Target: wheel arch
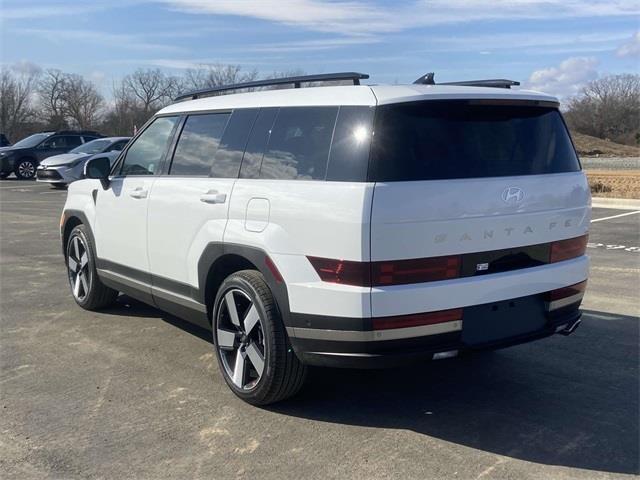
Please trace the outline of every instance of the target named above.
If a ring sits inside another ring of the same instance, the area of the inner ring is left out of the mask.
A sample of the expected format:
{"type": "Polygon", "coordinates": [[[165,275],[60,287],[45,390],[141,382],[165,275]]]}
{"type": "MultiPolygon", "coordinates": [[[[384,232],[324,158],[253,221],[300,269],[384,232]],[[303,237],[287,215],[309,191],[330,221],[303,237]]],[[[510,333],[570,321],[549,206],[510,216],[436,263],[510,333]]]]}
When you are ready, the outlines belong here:
{"type": "MultiPolygon", "coordinates": [[[[63,212],[63,221],[61,227],[62,252],[66,262],[66,246],[70,235],[74,228],[81,224],[84,225],[88,235],[90,236],[91,242],[95,250],[96,246],[94,236],[87,218],[83,212],[75,210],[67,210],[63,212]]],[[[97,251],[96,256],[97,258],[97,251]]]]}
{"type": "Polygon", "coordinates": [[[234,244],[227,244],[215,242],[207,245],[198,264],[198,272],[200,297],[199,301],[206,305],[209,322],[212,322],[214,302],[217,292],[224,279],[235,272],[247,269],[260,271],[274,296],[285,326],[288,325],[289,309],[288,296],[286,286],[282,278],[277,278],[267,265],[268,254],[260,248],[234,244]]]}

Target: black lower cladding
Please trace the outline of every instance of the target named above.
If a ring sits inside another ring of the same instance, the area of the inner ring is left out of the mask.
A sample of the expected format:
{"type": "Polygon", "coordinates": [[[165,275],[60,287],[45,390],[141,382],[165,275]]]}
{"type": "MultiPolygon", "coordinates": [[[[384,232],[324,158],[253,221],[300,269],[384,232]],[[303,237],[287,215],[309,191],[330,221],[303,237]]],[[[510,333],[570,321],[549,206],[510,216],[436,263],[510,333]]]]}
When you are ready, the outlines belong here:
{"type": "MultiPolygon", "coordinates": [[[[463,327],[462,331],[404,339],[384,341],[337,341],[296,338],[291,338],[292,345],[300,358],[306,363],[316,365],[361,368],[374,368],[400,365],[414,361],[430,359],[434,353],[456,350],[461,351],[504,347],[534,340],[554,334],[558,326],[572,324],[580,318],[579,301],[552,313],[546,312],[544,294],[529,296],[463,308],[463,327]]],[[[339,319],[333,318],[327,320],[327,329],[334,329],[339,319]]],[[[317,329],[321,325],[318,318],[314,322],[317,329]]]]}
{"type": "Polygon", "coordinates": [[[38,170],[37,173],[37,177],[38,179],[47,180],[58,180],[62,179],[62,178],[58,171],[54,170],[38,170]]]}

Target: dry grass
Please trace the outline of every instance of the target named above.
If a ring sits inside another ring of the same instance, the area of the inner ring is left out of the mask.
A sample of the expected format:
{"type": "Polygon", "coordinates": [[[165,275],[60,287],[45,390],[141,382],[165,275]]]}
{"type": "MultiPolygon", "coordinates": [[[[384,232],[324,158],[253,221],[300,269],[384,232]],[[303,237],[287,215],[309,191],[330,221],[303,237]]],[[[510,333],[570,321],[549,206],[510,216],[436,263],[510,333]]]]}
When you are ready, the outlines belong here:
{"type": "Polygon", "coordinates": [[[633,146],[621,144],[583,134],[572,132],[572,137],[577,150],[580,156],[592,156],[615,157],[640,157],[640,148],[633,146]]]}
{"type": "Polygon", "coordinates": [[[640,199],[640,170],[627,170],[621,171],[599,170],[587,170],[586,172],[593,196],[598,197],[631,198],[636,199],[640,199]]]}

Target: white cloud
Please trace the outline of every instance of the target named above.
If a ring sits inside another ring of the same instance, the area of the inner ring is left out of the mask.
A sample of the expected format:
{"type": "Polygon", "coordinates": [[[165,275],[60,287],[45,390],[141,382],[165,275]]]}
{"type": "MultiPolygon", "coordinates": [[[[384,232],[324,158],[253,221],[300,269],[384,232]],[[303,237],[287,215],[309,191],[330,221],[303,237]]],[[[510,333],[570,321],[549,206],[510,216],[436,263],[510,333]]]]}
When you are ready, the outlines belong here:
{"type": "Polygon", "coordinates": [[[594,17],[631,15],[640,13],[640,6],[636,0],[494,0],[488,8],[486,0],[416,0],[387,7],[362,0],[214,0],[158,0],[178,10],[195,13],[242,16],[290,25],[312,30],[353,35],[395,32],[417,27],[440,24],[451,24],[483,20],[594,17]]]}
{"type": "Polygon", "coordinates": [[[636,32],[629,41],[620,46],[616,52],[617,57],[636,57],[640,56],[640,32],[636,32]]]}
{"type": "Polygon", "coordinates": [[[29,61],[23,60],[10,65],[9,68],[13,71],[19,74],[28,75],[32,75],[40,73],[42,70],[42,68],[36,64],[29,61]]]}
{"type": "Polygon", "coordinates": [[[586,83],[597,78],[598,74],[597,70],[598,60],[593,57],[571,57],[561,62],[559,66],[550,67],[534,71],[525,85],[526,88],[542,91],[556,96],[562,98],[577,94],[586,83]]]}

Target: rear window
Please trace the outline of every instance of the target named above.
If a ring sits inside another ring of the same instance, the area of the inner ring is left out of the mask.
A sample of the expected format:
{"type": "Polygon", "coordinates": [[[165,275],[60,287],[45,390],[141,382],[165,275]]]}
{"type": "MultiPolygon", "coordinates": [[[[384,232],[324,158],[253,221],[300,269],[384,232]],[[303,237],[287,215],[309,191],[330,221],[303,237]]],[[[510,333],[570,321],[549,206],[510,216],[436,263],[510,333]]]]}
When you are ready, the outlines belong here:
{"type": "Polygon", "coordinates": [[[555,108],[529,105],[495,105],[465,101],[425,101],[381,106],[377,108],[369,171],[369,181],[406,181],[546,174],[578,171],[580,166],[560,113],[555,108]]]}

